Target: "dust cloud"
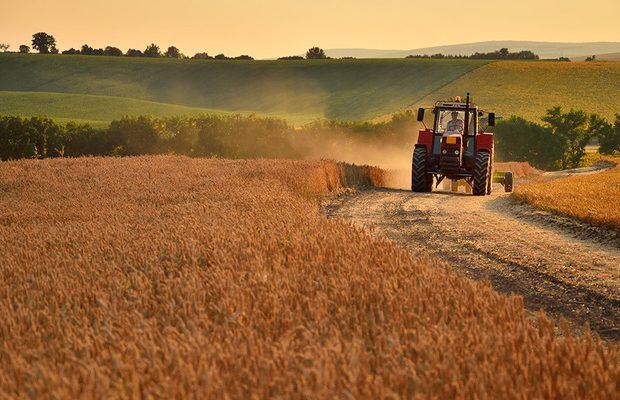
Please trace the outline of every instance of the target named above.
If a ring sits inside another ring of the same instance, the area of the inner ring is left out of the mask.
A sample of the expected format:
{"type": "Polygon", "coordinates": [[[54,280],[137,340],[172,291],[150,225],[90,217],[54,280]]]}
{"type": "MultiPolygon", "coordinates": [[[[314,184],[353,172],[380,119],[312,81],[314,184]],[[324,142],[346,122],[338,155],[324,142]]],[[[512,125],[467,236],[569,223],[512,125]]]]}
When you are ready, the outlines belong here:
{"type": "Polygon", "coordinates": [[[414,145],[417,141],[417,128],[414,133],[409,133],[405,139],[382,142],[376,139],[370,140],[349,137],[343,138],[336,135],[329,139],[319,139],[315,145],[311,146],[304,158],[311,159],[328,159],[361,165],[367,165],[379,167],[389,172],[388,187],[396,189],[409,189],[411,184],[411,158],[414,145]]]}

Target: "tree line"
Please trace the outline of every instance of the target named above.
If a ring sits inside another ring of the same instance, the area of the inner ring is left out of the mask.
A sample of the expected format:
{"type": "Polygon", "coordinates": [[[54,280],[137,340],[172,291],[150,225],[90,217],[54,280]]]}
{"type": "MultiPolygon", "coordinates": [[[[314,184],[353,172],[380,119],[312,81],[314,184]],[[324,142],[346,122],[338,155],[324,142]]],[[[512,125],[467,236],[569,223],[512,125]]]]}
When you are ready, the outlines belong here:
{"type": "Polygon", "coordinates": [[[172,153],[193,156],[236,158],[302,158],[325,146],[335,147],[334,140],[346,146],[352,139],[383,143],[388,141],[399,142],[407,134],[414,132],[417,125],[416,117],[410,110],[396,115],[390,121],[378,123],[330,121],[316,121],[299,129],[292,126],[282,119],[239,115],[205,115],[189,117],[175,117],[155,118],[148,116],[126,117],[111,122],[107,128],[95,128],[87,124],[68,123],[61,125],[46,117],[34,117],[0,116],[0,159],[5,160],[28,158],[37,158],[91,156],[126,156],[148,154],[172,153]]]}
{"type": "MultiPolygon", "coordinates": [[[[477,52],[471,55],[446,55],[439,53],[431,55],[423,54],[425,55],[409,55],[405,58],[420,58],[443,59],[474,59],[497,60],[538,60],[539,56],[528,50],[516,52],[510,52],[506,47],[499,50],[486,53],[477,52]]],[[[561,60],[562,62],[569,59],[561,60]]]]}
{"type": "MultiPolygon", "coordinates": [[[[416,114],[408,110],[393,115],[388,122],[372,122],[319,120],[297,129],[281,119],[236,115],[205,115],[190,117],[175,117],[155,118],[147,116],[127,117],[111,122],[107,128],[94,128],[87,124],[68,123],[61,125],[46,117],[30,117],[6,116],[0,117],[0,159],[94,156],[119,156],[172,153],[197,157],[254,158],[297,158],[354,152],[360,143],[380,148],[387,145],[398,146],[411,142],[417,132],[416,114]]],[[[500,122],[495,126],[497,158],[503,161],[527,161],[537,168],[550,170],[578,167],[585,153],[585,146],[594,138],[598,139],[601,154],[620,152],[620,113],[612,123],[597,115],[575,110],[563,112],[560,107],[553,107],[542,119],[545,124],[538,124],[516,116],[500,122]]]]}
{"type": "MultiPolygon", "coordinates": [[[[71,48],[63,51],[59,51],[55,37],[45,32],[37,32],[32,37],[31,46],[24,44],[19,46],[19,53],[30,53],[32,48],[41,54],[85,55],[104,56],[149,57],[154,58],[161,57],[181,59],[224,60],[254,60],[253,57],[245,54],[233,57],[229,57],[222,53],[213,56],[206,52],[200,52],[196,53],[191,57],[185,55],[175,46],[169,46],[164,52],[156,43],[151,43],[143,50],[131,48],[124,52],[120,48],[112,46],[107,46],[104,48],[94,48],[87,44],[82,45],[79,49],[71,48]]],[[[311,47],[306,53],[305,59],[329,59],[324,50],[318,47],[311,47]]],[[[278,58],[278,60],[303,60],[304,56],[287,56],[278,58]]],[[[0,43],[0,50],[6,52],[11,46],[7,43],[0,43]]]]}
{"type": "MultiPolygon", "coordinates": [[[[25,44],[19,46],[19,53],[30,53],[32,48],[42,54],[84,55],[107,56],[146,57],[162,57],[182,59],[184,58],[203,59],[232,60],[253,60],[253,57],[246,55],[242,55],[234,57],[229,57],[223,54],[219,54],[212,56],[205,52],[196,53],[192,58],[185,55],[175,46],[169,46],[164,52],[159,46],[154,43],[149,44],[144,50],[130,48],[125,53],[119,47],[109,46],[102,48],[94,48],[87,44],[82,45],[79,49],[72,48],[62,51],[58,50],[55,37],[45,32],[39,32],[32,36],[31,47],[25,44]]],[[[6,51],[10,48],[10,44],[2,43],[0,49],[6,51]]]]}
{"type": "MultiPolygon", "coordinates": [[[[200,52],[196,53],[191,57],[185,55],[175,46],[169,46],[164,52],[156,43],[151,43],[143,50],[130,48],[124,53],[120,48],[112,46],[107,46],[104,48],[94,48],[87,44],[82,45],[79,49],[71,48],[63,51],[59,51],[55,37],[45,32],[39,32],[32,35],[31,47],[25,44],[19,45],[19,53],[30,53],[32,48],[41,54],[85,55],[104,56],[149,57],[154,58],[161,57],[181,59],[188,59],[186,58],[207,60],[211,59],[216,60],[254,60],[253,57],[245,54],[233,57],[229,57],[222,53],[212,56],[206,52],[200,52]]],[[[312,47],[306,53],[306,59],[326,59],[328,58],[324,50],[318,47],[312,47]]],[[[292,60],[305,59],[301,56],[288,56],[278,58],[278,60],[292,60]]],[[[0,43],[0,50],[7,52],[10,47],[9,43],[0,43]]]]}

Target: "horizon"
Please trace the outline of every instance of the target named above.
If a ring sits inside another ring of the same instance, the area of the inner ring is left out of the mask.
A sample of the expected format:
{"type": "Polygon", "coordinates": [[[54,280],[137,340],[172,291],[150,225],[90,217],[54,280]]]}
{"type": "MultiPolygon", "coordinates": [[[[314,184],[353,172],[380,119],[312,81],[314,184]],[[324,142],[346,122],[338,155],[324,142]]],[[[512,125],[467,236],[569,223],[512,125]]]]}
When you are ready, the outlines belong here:
{"type": "Polygon", "coordinates": [[[412,50],[422,48],[493,41],[524,41],[566,43],[620,42],[620,33],[613,18],[620,13],[620,3],[608,0],[596,0],[586,8],[579,1],[542,3],[532,0],[525,0],[516,5],[505,1],[477,0],[467,2],[472,7],[442,16],[445,27],[458,26],[465,21],[482,22],[470,25],[467,29],[437,29],[436,19],[418,17],[436,12],[436,6],[396,0],[388,0],[379,8],[371,0],[345,1],[333,4],[325,0],[300,0],[294,4],[281,0],[266,0],[262,2],[251,0],[229,3],[218,1],[199,2],[195,0],[163,1],[157,4],[142,0],[126,4],[113,0],[108,2],[67,0],[51,5],[41,0],[34,0],[28,3],[12,3],[5,6],[5,15],[11,16],[0,28],[0,42],[8,42],[14,52],[21,44],[31,45],[31,35],[42,30],[56,37],[58,49],[80,48],[85,43],[96,48],[115,46],[125,51],[129,48],[144,49],[149,43],[155,43],[163,49],[174,45],[187,55],[205,51],[212,55],[220,53],[232,56],[247,54],[257,58],[273,58],[281,56],[301,54],[314,45],[326,49],[412,50]],[[300,29],[300,22],[308,19],[308,14],[316,17],[300,29]]]}

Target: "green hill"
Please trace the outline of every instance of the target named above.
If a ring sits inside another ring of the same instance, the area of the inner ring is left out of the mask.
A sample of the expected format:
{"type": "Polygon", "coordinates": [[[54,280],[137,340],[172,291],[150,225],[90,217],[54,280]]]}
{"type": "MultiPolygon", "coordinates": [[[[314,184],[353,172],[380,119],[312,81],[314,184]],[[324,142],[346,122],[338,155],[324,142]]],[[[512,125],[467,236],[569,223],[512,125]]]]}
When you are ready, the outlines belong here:
{"type": "MultiPolygon", "coordinates": [[[[113,96],[92,95],[65,93],[35,92],[10,92],[0,91],[0,114],[29,116],[38,115],[47,115],[60,122],[72,121],[90,124],[96,126],[103,126],[122,116],[129,116],[150,115],[156,117],[183,115],[214,114],[251,114],[251,111],[238,110],[234,112],[221,110],[186,106],[113,96]]],[[[300,124],[311,120],[313,116],[303,115],[287,115],[287,119],[294,124],[300,124]]],[[[263,112],[262,116],[278,116],[263,112]]]]}
{"type": "MultiPolygon", "coordinates": [[[[1,54],[0,59],[0,91],[15,92],[69,93],[119,97],[217,110],[251,112],[279,115],[297,120],[318,118],[351,119],[368,119],[391,112],[414,102],[436,89],[485,64],[485,61],[460,60],[324,60],[302,61],[214,61],[78,56],[1,54]]],[[[115,105],[92,105],[92,111],[86,112],[86,106],[78,104],[75,113],[75,119],[88,114],[88,119],[102,120],[121,115],[126,104],[120,102],[115,105]],[[96,112],[107,108],[106,115],[98,117],[96,112]]],[[[71,118],[70,105],[66,105],[61,118],[71,118]]]]}
{"type": "Polygon", "coordinates": [[[520,61],[504,61],[490,63],[463,76],[449,84],[433,92],[420,101],[416,105],[430,105],[436,100],[471,92],[476,103],[486,109],[495,111],[505,116],[516,115],[532,120],[539,120],[548,108],[559,105],[566,109],[575,108],[612,118],[614,114],[620,112],[620,62],[542,62],[520,61]]]}
{"type": "Polygon", "coordinates": [[[197,108],[126,98],[110,96],[91,95],[60,93],[32,92],[6,92],[0,91],[0,114],[11,115],[48,115],[59,121],[73,121],[87,123],[97,126],[106,124],[120,115],[136,116],[141,115],[151,115],[157,117],[171,115],[193,115],[203,113],[225,113],[219,110],[197,108]]]}

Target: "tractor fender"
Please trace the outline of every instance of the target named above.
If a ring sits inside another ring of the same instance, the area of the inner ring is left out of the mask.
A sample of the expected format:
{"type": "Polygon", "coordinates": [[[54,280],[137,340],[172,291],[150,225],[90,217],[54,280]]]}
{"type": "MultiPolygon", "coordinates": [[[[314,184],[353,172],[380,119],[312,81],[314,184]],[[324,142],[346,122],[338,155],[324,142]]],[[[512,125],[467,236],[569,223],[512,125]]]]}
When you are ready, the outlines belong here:
{"type": "Polygon", "coordinates": [[[432,131],[426,130],[421,130],[418,135],[418,139],[416,144],[415,147],[425,147],[429,153],[431,152],[433,141],[433,137],[434,135],[432,131]]]}
{"type": "Polygon", "coordinates": [[[482,133],[477,136],[476,141],[476,150],[477,152],[481,151],[485,151],[491,154],[493,153],[494,142],[494,138],[492,133],[482,133]]]}

